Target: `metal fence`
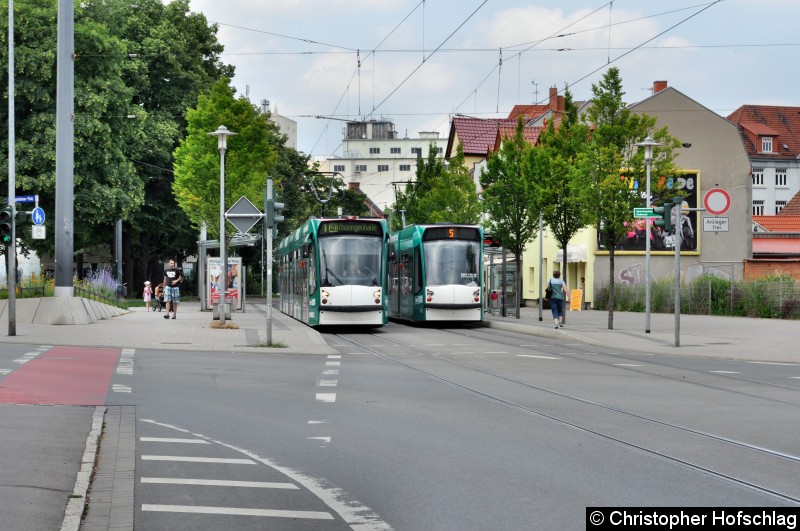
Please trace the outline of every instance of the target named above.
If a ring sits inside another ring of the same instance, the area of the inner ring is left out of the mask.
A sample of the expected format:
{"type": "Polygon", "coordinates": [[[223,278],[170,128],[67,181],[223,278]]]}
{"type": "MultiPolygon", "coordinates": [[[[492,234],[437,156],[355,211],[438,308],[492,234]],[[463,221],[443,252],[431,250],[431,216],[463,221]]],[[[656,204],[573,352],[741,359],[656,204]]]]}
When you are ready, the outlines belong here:
{"type": "MultiPolygon", "coordinates": [[[[712,276],[702,276],[680,286],[680,312],[684,314],[695,314],[790,319],[800,319],[800,283],[786,277],[764,279],[749,281],[733,281],[712,276]]],[[[614,308],[619,311],[645,311],[645,288],[643,284],[629,285],[615,285],[614,308]]],[[[666,281],[655,281],[651,286],[651,311],[657,313],[675,313],[675,289],[674,282],[666,281]]],[[[596,308],[608,310],[609,291],[606,285],[596,293],[596,308]]]]}

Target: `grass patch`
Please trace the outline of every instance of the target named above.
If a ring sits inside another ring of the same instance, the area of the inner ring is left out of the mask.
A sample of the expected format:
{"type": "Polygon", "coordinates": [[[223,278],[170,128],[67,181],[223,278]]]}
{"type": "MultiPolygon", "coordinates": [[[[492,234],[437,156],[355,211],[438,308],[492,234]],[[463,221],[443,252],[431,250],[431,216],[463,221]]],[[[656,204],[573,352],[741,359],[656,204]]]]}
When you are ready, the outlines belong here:
{"type": "Polygon", "coordinates": [[[288,348],[288,345],[281,342],[273,341],[271,345],[268,345],[266,341],[265,341],[258,343],[247,346],[253,347],[268,348],[288,348]]]}

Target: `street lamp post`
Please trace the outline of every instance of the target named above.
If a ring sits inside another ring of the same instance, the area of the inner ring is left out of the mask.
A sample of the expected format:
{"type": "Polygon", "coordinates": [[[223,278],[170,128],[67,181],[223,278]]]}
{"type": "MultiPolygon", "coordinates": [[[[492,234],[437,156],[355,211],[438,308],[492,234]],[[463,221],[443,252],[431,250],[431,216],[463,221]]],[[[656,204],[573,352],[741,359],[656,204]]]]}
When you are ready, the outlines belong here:
{"type": "Polygon", "coordinates": [[[220,229],[219,239],[220,247],[220,255],[222,263],[222,270],[220,274],[220,310],[219,317],[221,326],[225,326],[226,305],[225,300],[227,292],[227,258],[225,236],[225,153],[227,149],[227,137],[236,135],[237,133],[230,131],[224,126],[220,125],[216,131],[208,133],[209,135],[216,136],[218,140],[218,148],[220,155],[220,217],[219,215],[220,229]]]}
{"type": "MultiPolygon", "coordinates": [[[[646,241],[646,258],[645,262],[646,290],[646,315],[645,332],[650,334],[651,292],[650,257],[651,251],[651,217],[646,217],[646,231],[645,235],[646,241]]],[[[635,146],[644,148],[645,152],[646,172],[646,207],[651,209],[651,179],[650,175],[652,158],[652,151],[654,146],[661,146],[664,144],[654,141],[653,137],[647,136],[644,140],[635,146]]]]}

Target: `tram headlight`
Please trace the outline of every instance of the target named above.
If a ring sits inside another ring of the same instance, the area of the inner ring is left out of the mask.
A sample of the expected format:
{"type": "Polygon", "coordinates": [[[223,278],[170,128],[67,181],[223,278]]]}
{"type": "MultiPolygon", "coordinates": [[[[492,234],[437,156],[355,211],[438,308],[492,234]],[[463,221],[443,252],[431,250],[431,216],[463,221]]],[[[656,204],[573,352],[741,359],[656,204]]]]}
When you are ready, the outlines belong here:
{"type": "Polygon", "coordinates": [[[475,290],[473,293],[474,301],[476,302],[480,302],[480,292],[479,290],[475,290]]]}
{"type": "Polygon", "coordinates": [[[380,289],[377,289],[373,294],[374,300],[376,304],[380,304],[381,302],[381,297],[382,293],[380,289]]]}
{"type": "Polygon", "coordinates": [[[329,294],[327,291],[323,290],[321,290],[321,294],[322,298],[321,303],[323,304],[327,304],[329,296],[329,294]]]}
{"type": "Polygon", "coordinates": [[[431,302],[434,295],[434,293],[432,290],[428,289],[426,290],[427,302],[431,302]]]}

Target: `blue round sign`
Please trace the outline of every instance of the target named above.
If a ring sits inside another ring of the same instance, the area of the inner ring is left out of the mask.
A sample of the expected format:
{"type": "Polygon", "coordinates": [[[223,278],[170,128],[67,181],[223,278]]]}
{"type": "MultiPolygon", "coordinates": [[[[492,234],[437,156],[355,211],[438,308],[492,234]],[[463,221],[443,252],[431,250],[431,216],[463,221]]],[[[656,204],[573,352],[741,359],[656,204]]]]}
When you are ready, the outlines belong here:
{"type": "Polygon", "coordinates": [[[45,211],[40,207],[36,207],[32,212],[32,220],[35,225],[40,225],[44,224],[45,220],[45,211]]]}

